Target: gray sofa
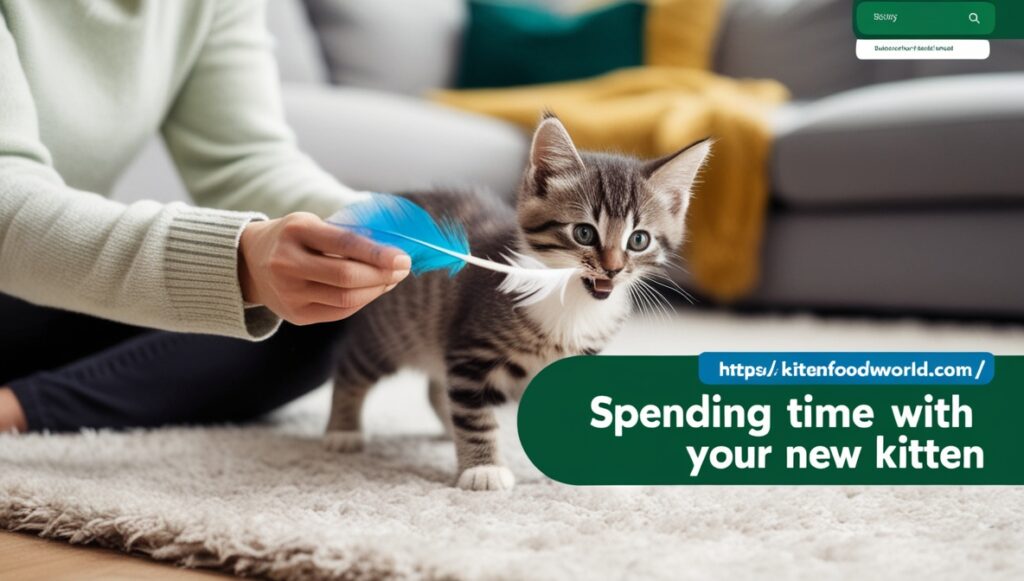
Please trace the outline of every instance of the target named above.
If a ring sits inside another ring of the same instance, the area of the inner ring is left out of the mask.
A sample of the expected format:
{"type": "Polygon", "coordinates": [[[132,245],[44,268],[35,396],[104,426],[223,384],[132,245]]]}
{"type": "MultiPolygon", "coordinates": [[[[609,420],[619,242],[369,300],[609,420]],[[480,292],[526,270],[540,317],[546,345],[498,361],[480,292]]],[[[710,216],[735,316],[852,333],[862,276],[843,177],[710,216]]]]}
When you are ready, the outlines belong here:
{"type": "MultiPolygon", "coordinates": [[[[1024,42],[994,42],[990,60],[969,62],[857,61],[846,0],[732,0],[728,4],[715,56],[716,69],[726,75],[777,78],[790,87],[795,100],[778,111],[774,120],[776,142],[768,171],[772,177],[772,203],[763,249],[761,283],[748,305],[998,318],[1024,318],[1024,168],[1024,42]]],[[[443,7],[429,23],[423,14],[406,14],[396,0],[271,0],[268,21],[277,43],[287,114],[303,150],[352,188],[385,191],[454,186],[481,187],[507,197],[514,191],[526,155],[527,137],[508,124],[432,105],[416,94],[440,83],[453,67],[437,59],[456,59],[458,15],[448,0],[423,0],[443,7]],[[356,50],[375,41],[390,48],[356,50]],[[412,39],[409,22],[426,31],[412,39]],[[374,17],[376,10],[391,10],[388,18],[374,17]]],[[[124,177],[115,195],[120,198],[185,199],[184,192],[159,142],[153,143],[124,177]]]]}

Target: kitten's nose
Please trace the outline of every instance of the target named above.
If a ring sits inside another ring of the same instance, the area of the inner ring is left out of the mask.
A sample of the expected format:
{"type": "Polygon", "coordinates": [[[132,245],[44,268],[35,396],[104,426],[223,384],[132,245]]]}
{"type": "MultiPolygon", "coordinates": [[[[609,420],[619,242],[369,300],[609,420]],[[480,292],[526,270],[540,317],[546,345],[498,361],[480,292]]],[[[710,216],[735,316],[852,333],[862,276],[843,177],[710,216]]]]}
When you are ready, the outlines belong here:
{"type": "Polygon", "coordinates": [[[624,269],[624,252],[616,248],[602,248],[600,255],[600,265],[608,277],[612,278],[624,269]]]}

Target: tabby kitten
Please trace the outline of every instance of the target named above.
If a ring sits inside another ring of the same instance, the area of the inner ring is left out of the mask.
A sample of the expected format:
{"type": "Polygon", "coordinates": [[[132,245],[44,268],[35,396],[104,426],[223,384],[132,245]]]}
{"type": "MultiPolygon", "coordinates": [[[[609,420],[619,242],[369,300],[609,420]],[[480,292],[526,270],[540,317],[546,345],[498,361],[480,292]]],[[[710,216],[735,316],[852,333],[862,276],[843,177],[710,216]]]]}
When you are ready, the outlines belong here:
{"type": "Polygon", "coordinates": [[[500,202],[476,196],[439,193],[408,195],[436,218],[447,215],[465,225],[474,255],[497,258],[512,248],[554,268],[581,267],[581,276],[570,281],[563,302],[557,293],[529,306],[516,306],[514,297],[496,290],[504,275],[469,266],[453,277],[440,271],[409,279],[352,317],[339,349],[331,415],[325,437],[327,448],[348,453],[362,449],[361,411],[366,394],[378,380],[406,366],[420,369],[429,376],[430,403],[456,444],[460,489],[499,490],[512,488],[515,477],[504,464],[497,446],[494,407],[511,399],[518,400],[531,378],[549,363],[566,356],[599,353],[632,309],[630,288],[644,276],[653,275],[675,255],[684,238],[684,221],[692,184],[711,147],[707,140],[650,163],[608,154],[578,153],[560,120],[549,116],[537,128],[515,211],[500,202]]]}

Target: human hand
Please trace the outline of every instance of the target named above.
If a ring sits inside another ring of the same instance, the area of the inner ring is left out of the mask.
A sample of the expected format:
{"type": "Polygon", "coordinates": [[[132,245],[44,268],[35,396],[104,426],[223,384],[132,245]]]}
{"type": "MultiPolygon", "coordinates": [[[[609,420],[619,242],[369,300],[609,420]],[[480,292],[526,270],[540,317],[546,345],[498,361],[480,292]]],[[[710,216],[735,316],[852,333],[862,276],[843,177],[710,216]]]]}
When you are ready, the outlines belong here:
{"type": "Polygon", "coordinates": [[[310,213],[294,213],[275,220],[251,222],[243,231],[240,239],[238,269],[243,298],[246,302],[263,305],[285,320],[300,325],[340,320],[348,317],[392,288],[409,274],[411,259],[397,248],[380,245],[366,238],[331,225],[310,213]]]}

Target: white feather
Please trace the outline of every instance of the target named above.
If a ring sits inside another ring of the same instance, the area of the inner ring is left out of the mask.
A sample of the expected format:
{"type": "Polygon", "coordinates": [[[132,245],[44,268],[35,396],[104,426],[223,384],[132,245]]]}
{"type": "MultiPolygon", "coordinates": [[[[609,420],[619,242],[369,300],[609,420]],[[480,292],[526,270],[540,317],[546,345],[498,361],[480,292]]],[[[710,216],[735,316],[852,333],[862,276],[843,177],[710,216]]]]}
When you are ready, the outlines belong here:
{"type": "Polygon", "coordinates": [[[497,265],[504,267],[500,272],[506,272],[506,277],[498,287],[500,291],[510,294],[518,295],[516,300],[517,306],[528,306],[541,301],[555,292],[559,292],[560,303],[564,304],[567,285],[573,276],[580,271],[575,268],[564,268],[554,269],[546,266],[537,259],[512,251],[511,255],[502,256],[511,266],[497,265]]]}
{"type": "Polygon", "coordinates": [[[578,268],[549,268],[538,260],[523,254],[513,251],[502,257],[508,262],[505,264],[454,251],[423,241],[396,233],[394,235],[413,241],[443,253],[460,259],[469,264],[489,270],[505,274],[505,278],[499,286],[499,290],[508,294],[517,295],[516,302],[517,306],[526,306],[538,303],[555,292],[559,292],[560,300],[564,305],[565,290],[572,277],[580,272],[578,268]]]}

